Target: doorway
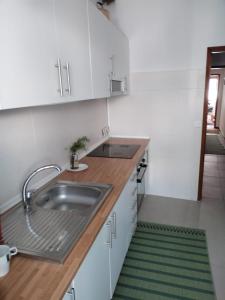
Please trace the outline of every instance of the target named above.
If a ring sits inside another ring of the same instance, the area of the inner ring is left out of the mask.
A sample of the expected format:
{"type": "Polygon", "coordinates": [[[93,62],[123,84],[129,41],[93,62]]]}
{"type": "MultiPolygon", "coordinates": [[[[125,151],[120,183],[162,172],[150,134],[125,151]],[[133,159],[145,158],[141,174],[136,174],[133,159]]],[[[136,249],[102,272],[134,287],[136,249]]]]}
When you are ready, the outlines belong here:
{"type": "Polygon", "coordinates": [[[204,102],[203,113],[202,136],[201,146],[200,163],[199,177],[198,192],[198,200],[202,200],[203,179],[204,171],[205,155],[225,155],[225,125],[223,125],[225,118],[225,85],[224,87],[225,79],[225,46],[218,47],[209,47],[207,50],[207,57],[206,70],[205,87],[204,102]]]}
{"type": "Polygon", "coordinates": [[[217,120],[216,119],[217,115],[218,101],[219,85],[220,81],[220,74],[213,74],[211,70],[210,75],[209,81],[208,100],[208,105],[207,124],[207,133],[210,132],[215,133],[213,132],[218,132],[217,120]]]}

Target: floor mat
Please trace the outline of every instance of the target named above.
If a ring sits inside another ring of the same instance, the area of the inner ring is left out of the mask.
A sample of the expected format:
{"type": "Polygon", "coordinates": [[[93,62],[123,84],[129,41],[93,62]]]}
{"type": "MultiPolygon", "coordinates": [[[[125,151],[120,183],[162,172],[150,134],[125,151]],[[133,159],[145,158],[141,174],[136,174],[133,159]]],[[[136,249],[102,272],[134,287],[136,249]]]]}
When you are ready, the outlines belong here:
{"type": "Polygon", "coordinates": [[[212,279],[209,261],[205,231],[201,230],[188,228],[151,223],[139,222],[127,254],[114,295],[113,300],[117,300],[121,299],[128,300],[211,300],[216,299],[212,279]]]}
{"type": "Polygon", "coordinates": [[[221,143],[217,134],[207,134],[206,137],[206,145],[205,154],[212,154],[221,155],[225,155],[225,149],[221,143]]]}

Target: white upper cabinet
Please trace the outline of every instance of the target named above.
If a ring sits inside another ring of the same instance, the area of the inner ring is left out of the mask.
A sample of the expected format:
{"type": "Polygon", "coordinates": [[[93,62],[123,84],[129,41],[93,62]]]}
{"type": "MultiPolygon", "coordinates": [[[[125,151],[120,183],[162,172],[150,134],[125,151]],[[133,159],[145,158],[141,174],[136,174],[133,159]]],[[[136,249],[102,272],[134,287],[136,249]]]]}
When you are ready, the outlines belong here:
{"type": "Polygon", "coordinates": [[[111,24],[106,18],[96,7],[90,0],[89,3],[89,7],[88,11],[89,15],[90,40],[91,60],[92,73],[93,87],[93,97],[97,98],[110,97],[110,77],[112,70],[111,55],[112,57],[110,46],[110,38],[109,33],[111,24]]]}
{"type": "Polygon", "coordinates": [[[92,99],[91,69],[90,62],[89,35],[88,20],[87,0],[54,0],[54,4],[56,28],[56,36],[58,48],[58,55],[61,65],[62,87],[62,91],[63,97],[65,97],[69,100],[77,100],[92,99]]]}
{"type": "Polygon", "coordinates": [[[126,36],[118,29],[112,24],[111,23],[109,35],[110,37],[110,44],[112,64],[112,78],[118,80],[124,80],[124,79],[128,80],[129,74],[129,42],[126,36]]]}
{"type": "Polygon", "coordinates": [[[0,52],[0,109],[6,109],[22,107],[36,106],[88,99],[110,97],[110,79],[127,80],[129,72],[129,50],[127,38],[110,22],[99,12],[95,6],[87,0],[1,0],[0,5],[0,39],[1,43],[0,52]]]}
{"type": "Polygon", "coordinates": [[[56,47],[54,36],[55,35],[53,9],[51,0],[2,0],[0,3],[0,38],[1,42],[0,51],[0,62],[1,66],[0,71],[0,105],[1,109],[39,105],[53,103],[57,103],[57,72],[55,65],[57,56],[56,47]]]}

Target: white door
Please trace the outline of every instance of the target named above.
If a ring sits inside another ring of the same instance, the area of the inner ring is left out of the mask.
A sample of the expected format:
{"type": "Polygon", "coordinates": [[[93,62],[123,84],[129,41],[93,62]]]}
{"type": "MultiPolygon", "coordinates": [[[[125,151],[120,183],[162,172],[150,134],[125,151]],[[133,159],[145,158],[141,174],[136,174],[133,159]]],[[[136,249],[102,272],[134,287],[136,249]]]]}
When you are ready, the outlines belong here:
{"type": "Polygon", "coordinates": [[[74,279],[75,297],[76,300],[110,300],[110,280],[109,273],[110,275],[108,258],[109,252],[109,245],[106,243],[110,241],[110,225],[104,225],[87,255],[74,279]]]}
{"type": "Polygon", "coordinates": [[[90,0],[89,2],[89,10],[88,8],[89,16],[89,26],[90,38],[91,60],[92,72],[93,94],[94,98],[102,98],[110,96],[110,77],[112,69],[111,57],[110,40],[110,33],[109,29],[110,23],[106,18],[96,7],[90,0]]]}
{"type": "Polygon", "coordinates": [[[0,51],[0,104],[2,109],[39,105],[53,103],[57,102],[57,91],[58,79],[57,70],[55,67],[57,55],[55,40],[53,9],[52,0],[2,0],[0,3],[0,38],[1,42],[0,51]]]}
{"type": "Polygon", "coordinates": [[[63,96],[72,101],[77,100],[92,99],[91,73],[90,58],[89,42],[88,21],[87,0],[54,0],[55,8],[56,30],[58,49],[58,56],[60,57],[62,65],[63,83],[63,96]]]}

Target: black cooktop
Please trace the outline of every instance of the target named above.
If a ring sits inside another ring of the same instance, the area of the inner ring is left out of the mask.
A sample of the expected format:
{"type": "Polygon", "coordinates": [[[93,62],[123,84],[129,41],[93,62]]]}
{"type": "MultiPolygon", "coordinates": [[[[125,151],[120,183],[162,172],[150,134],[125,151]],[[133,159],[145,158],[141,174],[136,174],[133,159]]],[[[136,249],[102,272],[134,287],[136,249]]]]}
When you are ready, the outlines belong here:
{"type": "Polygon", "coordinates": [[[132,144],[112,144],[104,143],[102,144],[94,150],[87,155],[90,157],[99,157],[116,158],[120,158],[131,159],[135,154],[140,147],[140,145],[132,144]]]}

